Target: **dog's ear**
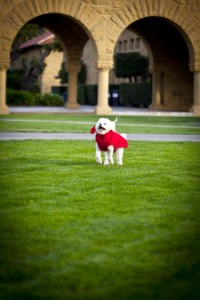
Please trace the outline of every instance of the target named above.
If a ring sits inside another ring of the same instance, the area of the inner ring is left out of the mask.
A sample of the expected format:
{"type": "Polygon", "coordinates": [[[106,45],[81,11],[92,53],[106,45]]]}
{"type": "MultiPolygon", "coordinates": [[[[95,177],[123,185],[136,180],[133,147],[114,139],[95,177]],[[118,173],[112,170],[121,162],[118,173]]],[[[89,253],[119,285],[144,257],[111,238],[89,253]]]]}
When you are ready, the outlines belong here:
{"type": "Polygon", "coordinates": [[[91,134],[94,134],[96,131],[96,126],[93,126],[90,131],[91,134]]]}

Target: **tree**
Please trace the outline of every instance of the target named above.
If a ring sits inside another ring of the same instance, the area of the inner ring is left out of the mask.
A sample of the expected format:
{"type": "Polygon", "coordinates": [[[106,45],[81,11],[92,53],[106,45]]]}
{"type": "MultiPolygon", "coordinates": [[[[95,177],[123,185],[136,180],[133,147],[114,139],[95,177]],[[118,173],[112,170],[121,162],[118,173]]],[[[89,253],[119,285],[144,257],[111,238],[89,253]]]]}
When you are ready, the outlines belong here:
{"type": "Polygon", "coordinates": [[[23,26],[16,36],[14,40],[12,45],[11,58],[11,63],[19,58],[19,53],[20,45],[33,38],[40,34],[42,34],[45,30],[46,29],[42,28],[35,24],[27,24],[23,26]]]}
{"type": "MultiPolygon", "coordinates": [[[[20,60],[21,60],[22,75],[21,82],[21,89],[35,92],[39,92],[39,76],[43,73],[45,66],[45,58],[49,55],[51,51],[62,51],[62,48],[59,42],[56,39],[55,42],[51,44],[46,44],[42,46],[42,52],[40,56],[34,56],[27,58],[22,56],[20,60]]],[[[19,59],[20,55],[20,48],[21,44],[34,38],[39,35],[40,35],[46,31],[46,29],[35,24],[26,24],[18,33],[14,40],[12,49],[11,54],[11,63],[19,59]]]]}
{"type": "Polygon", "coordinates": [[[45,58],[49,55],[50,51],[49,49],[44,49],[40,57],[36,57],[34,56],[28,59],[24,58],[23,60],[22,58],[22,63],[23,75],[21,83],[21,89],[24,90],[35,92],[39,92],[39,77],[43,72],[46,65],[45,62],[45,58]]]}
{"type": "Polygon", "coordinates": [[[130,53],[116,53],[114,57],[114,71],[117,78],[129,78],[129,82],[132,82],[132,77],[134,77],[136,82],[137,80],[137,76],[146,76],[148,73],[148,58],[145,57],[140,55],[141,54],[137,52],[134,52],[130,53]]]}
{"type": "Polygon", "coordinates": [[[61,67],[58,74],[58,78],[60,79],[60,84],[64,84],[68,83],[68,73],[66,71],[65,66],[65,62],[62,62],[61,67]]]}

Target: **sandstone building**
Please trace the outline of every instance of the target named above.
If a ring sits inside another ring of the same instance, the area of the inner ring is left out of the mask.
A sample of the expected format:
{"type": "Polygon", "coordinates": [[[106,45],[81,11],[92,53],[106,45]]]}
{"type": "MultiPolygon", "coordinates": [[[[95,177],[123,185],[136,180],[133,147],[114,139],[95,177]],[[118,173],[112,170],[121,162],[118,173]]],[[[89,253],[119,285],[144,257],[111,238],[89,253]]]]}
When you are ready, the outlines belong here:
{"type": "MultiPolygon", "coordinates": [[[[56,51],[51,51],[49,55],[44,59],[45,66],[44,70],[41,75],[38,76],[38,86],[41,93],[52,93],[52,87],[61,85],[58,76],[61,66],[65,58],[66,61],[66,70],[68,67],[68,61],[67,57],[63,57],[63,53],[56,51]]],[[[41,55],[44,50],[44,45],[53,43],[56,38],[54,34],[48,31],[43,33],[22,44],[19,48],[19,55],[10,65],[11,70],[19,69],[23,69],[22,60],[26,59],[30,61],[33,58],[40,59],[41,55]]],[[[141,39],[134,33],[126,29],[120,36],[117,42],[114,52],[138,52],[144,56],[148,56],[148,51],[141,39]]],[[[86,65],[87,71],[86,84],[92,85],[96,85],[98,82],[98,70],[97,66],[95,62],[96,54],[96,50],[93,43],[90,39],[83,48],[83,52],[81,57],[81,61],[86,65]]],[[[109,84],[118,84],[124,82],[128,82],[128,79],[122,78],[116,78],[113,70],[111,69],[109,76],[109,84]]]]}
{"type": "Polygon", "coordinates": [[[10,113],[6,103],[6,71],[9,67],[10,55],[13,40],[17,33],[24,24],[31,22],[44,26],[59,37],[64,48],[64,52],[68,59],[69,86],[67,107],[77,107],[77,74],[80,68],[80,62],[84,46],[90,38],[97,51],[93,61],[98,70],[98,104],[94,111],[98,114],[111,114],[112,110],[108,103],[108,95],[109,73],[113,65],[113,55],[119,37],[126,28],[135,33],[145,42],[150,60],[150,69],[153,80],[152,108],[190,110],[196,115],[200,115],[200,0],[194,0],[92,0],[0,0],[0,113],[10,113]]]}
{"type": "MultiPolygon", "coordinates": [[[[19,50],[19,54],[16,58],[10,65],[11,70],[19,69],[23,69],[22,60],[26,59],[30,63],[31,59],[35,58],[40,61],[42,53],[44,50],[44,45],[53,43],[54,39],[55,39],[55,35],[49,32],[44,32],[44,33],[20,45],[19,50]]],[[[59,80],[57,77],[59,71],[63,60],[63,53],[56,51],[51,51],[44,59],[45,68],[41,74],[37,78],[36,84],[38,87],[41,93],[51,93],[51,87],[54,86],[59,85],[59,80]]]]}
{"type": "MultiPolygon", "coordinates": [[[[139,37],[133,32],[129,30],[124,30],[117,41],[115,46],[114,53],[129,52],[138,52],[143,56],[148,56],[148,52],[146,47],[140,37],[139,37]]],[[[96,56],[96,51],[94,43],[90,39],[86,44],[83,50],[82,59],[82,60],[87,67],[87,79],[86,84],[97,84],[98,80],[98,70],[97,66],[95,62],[96,56]]],[[[128,79],[120,78],[116,78],[116,77],[113,71],[112,67],[109,73],[109,84],[118,84],[124,82],[128,82],[128,79]]]]}

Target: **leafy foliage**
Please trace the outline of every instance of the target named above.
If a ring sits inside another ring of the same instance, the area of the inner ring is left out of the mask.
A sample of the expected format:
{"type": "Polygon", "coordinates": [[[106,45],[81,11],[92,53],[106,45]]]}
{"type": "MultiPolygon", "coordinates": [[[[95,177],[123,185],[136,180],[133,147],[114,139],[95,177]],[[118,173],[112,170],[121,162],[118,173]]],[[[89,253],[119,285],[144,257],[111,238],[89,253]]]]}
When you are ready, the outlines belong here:
{"type": "Polygon", "coordinates": [[[137,76],[147,76],[148,72],[148,58],[141,56],[141,54],[137,52],[132,52],[130,53],[116,53],[114,57],[114,71],[117,78],[129,78],[130,83],[132,81],[132,77],[134,77],[136,82],[137,76]]]}
{"type": "Polygon", "coordinates": [[[8,89],[7,90],[7,101],[8,105],[21,106],[21,105],[32,106],[36,105],[47,106],[63,106],[64,104],[63,98],[60,95],[56,94],[44,94],[34,93],[27,91],[19,91],[8,89]]]}
{"type": "Polygon", "coordinates": [[[56,48],[56,43],[51,45],[44,45],[41,55],[37,56],[33,56],[28,58],[24,56],[20,57],[20,45],[25,42],[45,32],[45,28],[39,26],[34,24],[25,24],[22,28],[17,35],[13,43],[11,54],[11,62],[18,60],[20,58],[22,66],[23,72],[21,80],[21,84],[20,89],[27,91],[39,92],[39,76],[43,73],[45,66],[45,58],[49,55],[52,50],[56,48]]]}
{"type": "Polygon", "coordinates": [[[21,61],[22,62],[23,74],[21,85],[21,89],[24,90],[35,92],[39,92],[40,91],[40,87],[39,83],[40,77],[39,77],[43,72],[46,66],[45,62],[45,58],[49,55],[50,51],[49,49],[45,49],[41,54],[40,56],[32,56],[31,58],[27,58],[23,57],[21,61]]]}
{"type": "Polygon", "coordinates": [[[46,30],[42,27],[37,26],[39,25],[33,24],[25,24],[20,30],[16,36],[14,40],[12,45],[11,58],[11,62],[15,61],[19,56],[19,48],[21,44],[33,38],[38,35],[43,33],[46,30]]]}
{"type": "Polygon", "coordinates": [[[12,90],[8,89],[7,92],[7,101],[8,105],[14,105],[19,106],[23,105],[30,106],[34,105],[34,99],[33,94],[32,94],[27,91],[22,91],[12,90]]]}
{"type": "Polygon", "coordinates": [[[56,94],[38,94],[38,97],[35,97],[35,105],[48,106],[63,106],[64,104],[63,98],[60,95],[56,94]]]}
{"type": "Polygon", "coordinates": [[[19,90],[21,89],[21,85],[23,74],[23,69],[17,69],[13,70],[8,70],[7,73],[7,87],[14,90],[19,90]]]}
{"type": "Polygon", "coordinates": [[[149,83],[124,83],[120,84],[120,101],[122,105],[127,105],[135,107],[147,107],[151,104],[152,100],[152,86],[151,82],[147,82],[149,83]]]}
{"type": "Polygon", "coordinates": [[[64,84],[68,83],[68,73],[65,68],[65,62],[62,62],[61,65],[61,67],[58,74],[58,78],[60,78],[60,84],[64,84]]]}

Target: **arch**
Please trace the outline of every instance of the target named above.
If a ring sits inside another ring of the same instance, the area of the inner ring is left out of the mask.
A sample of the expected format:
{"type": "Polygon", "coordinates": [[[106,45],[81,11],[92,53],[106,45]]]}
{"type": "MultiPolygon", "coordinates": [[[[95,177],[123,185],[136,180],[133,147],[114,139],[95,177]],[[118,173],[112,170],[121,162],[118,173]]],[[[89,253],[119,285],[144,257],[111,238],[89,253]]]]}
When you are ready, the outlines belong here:
{"type": "Polygon", "coordinates": [[[37,17],[51,13],[64,15],[65,17],[69,17],[81,27],[94,42],[95,45],[98,46],[96,42],[97,40],[98,31],[102,32],[101,27],[101,16],[90,6],[86,4],[80,0],[72,1],[74,0],[46,0],[42,1],[36,0],[25,0],[14,7],[7,15],[3,20],[1,43],[0,56],[2,61],[9,62],[9,55],[13,40],[17,33],[23,26],[31,20],[37,17]]]}
{"type": "Polygon", "coordinates": [[[112,53],[114,53],[114,47],[116,43],[118,38],[123,31],[127,27],[134,22],[143,18],[150,17],[159,17],[164,18],[169,21],[173,23],[181,33],[184,38],[189,50],[190,62],[190,68],[191,70],[195,69],[195,66],[200,64],[200,55],[198,51],[200,46],[199,23],[195,20],[193,15],[182,5],[180,5],[175,2],[167,0],[138,0],[134,1],[128,0],[126,5],[122,9],[118,10],[112,14],[110,24],[113,34],[112,38],[114,42],[112,53]],[[115,28],[115,30],[112,29],[115,28]]]}
{"type": "MultiPolygon", "coordinates": [[[[200,54],[199,50],[200,46],[200,37],[199,33],[200,27],[200,22],[194,10],[194,3],[185,4],[185,1],[167,0],[124,0],[116,1],[112,0],[107,2],[94,0],[42,0],[14,0],[9,2],[9,6],[7,1],[2,1],[2,13],[0,17],[0,29],[1,33],[0,38],[0,68],[1,72],[0,76],[1,86],[5,84],[6,70],[9,65],[9,57],[13,39],[22,26],[31,20],[53,14],[61,17],[68,21],[68,25],[71,23],[79,28],[79,32],[75,34],[75,40],[71,34],[71,49],[70,45],[63,35],[67,34],[67,27],[61,34],[61,31],[57,33],[64,42],[63,44],[70,54],[75,67],[76,61],[80,57],[80,53],[84,43],[88,37],[93,41],[97,51],[97,63],[99,74],[99,78],[98,86],[101,82],[101,88],[104,88],[102,95],[98,94],[98,104],[101,108],[102,113],[110,112],[105,98],[107,97],[108,91],[105,87],[108,83],[108,72],[112,68],[113,62],[114,47],[121,33],[127,28],[138,21],[150,17],[159,18],[173,25],[174,29],[178,30],[183,37],[189,53],[189,63],[190,71],[194,71],[194,95],[193,100],[195,104],[194,107],[199,115],[200,111],[199,90],[200,82],[200,54]],[[77,54],[73,57],[74,51],[77,54]],[[100,101],[103,104],[99,105],[100,101]]],[[[3,105],[0,106],[4,107],[5,99],[5,87],[1,97],[3,105]]],[[[55,34],[57,30],[54,26],[52,30],[55,34]]],[[[195,6],[199,9],[199,3],[195,6]]],[[[48,27],[52,27],[50,23],[48,27]]]]}
{"type": "Polygon", "coordinates": [[[153,103],[152,108],[175,109],[188,110],[192,106],[193,92],[193,75],[189,68],[189,50],[184,38],[178,30],[173,26],[172,22],[167,22],[164,18],[156,17],[147,17],[134,22],[130,27],[137,30],[145,39],[151,48],[153,55],[153,66],[152,70],[153,80],[153,103]],[[155,78],[156,80],[156,89],[155,86],[155,78]],[[157,96],[157,102],[156,99],[156,94],[157,96]]]}

